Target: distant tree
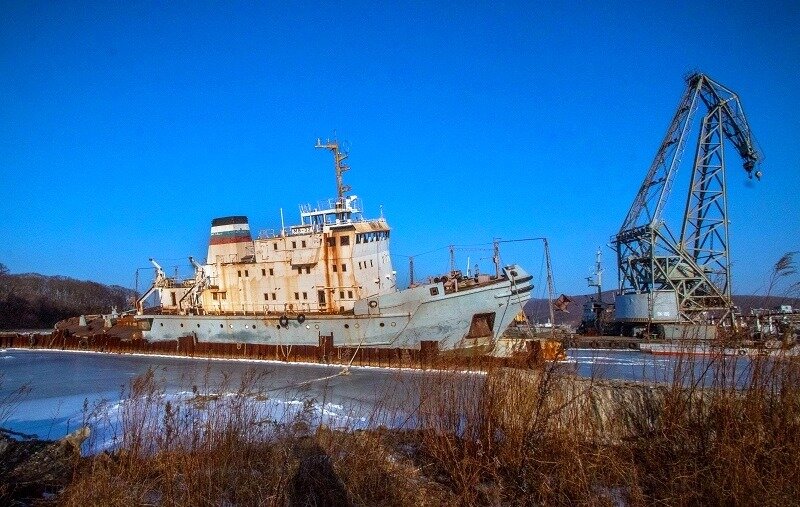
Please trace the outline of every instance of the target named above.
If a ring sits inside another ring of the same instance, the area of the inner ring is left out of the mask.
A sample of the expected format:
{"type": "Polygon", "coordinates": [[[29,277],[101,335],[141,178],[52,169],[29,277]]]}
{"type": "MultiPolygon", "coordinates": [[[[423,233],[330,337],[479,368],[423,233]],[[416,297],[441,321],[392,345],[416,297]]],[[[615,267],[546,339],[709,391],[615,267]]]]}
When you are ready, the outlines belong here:
{"type": "Polygon", "coordinates": [[[0,264],[0,276],[6,275],[9,274],[9,270],[7,266],[5,264],[1,263],[0,264]]]}

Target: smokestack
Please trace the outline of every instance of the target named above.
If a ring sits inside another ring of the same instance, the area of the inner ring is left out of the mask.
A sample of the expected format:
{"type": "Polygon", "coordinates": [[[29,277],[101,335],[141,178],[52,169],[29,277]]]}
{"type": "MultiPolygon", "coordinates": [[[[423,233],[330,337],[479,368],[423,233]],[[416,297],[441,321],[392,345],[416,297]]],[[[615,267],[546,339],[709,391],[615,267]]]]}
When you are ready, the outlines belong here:
{"type": "Polygon", "coordinates": [[[247,255],[246,251],[246,247],[251,246],[253,242],[250,231],[248,220],[247,216],[230,216],[226,217],[216,218],[212,220],[211,227],[207,261],[208,264],[216,263],[220,255],[222,257],[221,262],[232,262],[241,261],[243,257],[247,255]]]}

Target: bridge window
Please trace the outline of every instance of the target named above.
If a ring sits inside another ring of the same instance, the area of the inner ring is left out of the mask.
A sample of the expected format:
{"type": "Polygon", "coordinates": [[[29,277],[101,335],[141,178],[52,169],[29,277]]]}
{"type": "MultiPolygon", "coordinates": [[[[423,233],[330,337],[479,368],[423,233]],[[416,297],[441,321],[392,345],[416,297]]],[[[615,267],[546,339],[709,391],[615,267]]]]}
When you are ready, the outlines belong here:
{"type": "Polygon", "coordinates": [[[292,247],[293,249],[296,248],[296,241],[292,241],[292,247]]]}
{"type": "Polygon", "coordinates": [[[249,271],[247,270],[245,270],[245,277],[249,277],[249,271]]]}
{"type": "Polygon", "coordinates": [[[354,291],[350,290],[348,292],[348,298],[351,299],[353,298],[353,292],[354,291]]]}
{"type": "Polygon", "coordinates": [[[345,235],[340,237],[340,245],[343,246],[348,246],[350,243],[350,239],[349,235],[345,235]]]}
{"type": "Polygon", "coordinates": [[[272,293],[271,296],[273,301],[276,300],[276,293],[272,293]]]}
{"type": "Polygon", "coordinates": [[[269,297],[267,296],[270,296],[266,293],[264,293],[264,299],[265,301],[269,299],[269,297]]]}
{"type": "Polygon", "coordinates": [[[306,241],[302,241],[301,244],[301,245],[304,249],[306,246],[306,241]]]}
{"type": "Polygon", "coordinates": [[[295,300],[299,300],[299,293],[297,292],[294,293],[294,298],[295,300]]]}
{"type": "Polygon", "coordinates": [[[435,296],[439,294],[439,292],[438,287],[431,287],[430,290],[430,294],[433,296],[435,296]]]}
{"type": "Polygon", "coordinates": [[[327,246],[332,247],[336,245],[336,238],[334,237],[328,237],[326,241],[327,245],[327,246]]]}
{"type": "Polygon", "coordinates": [[[263,269],[261,270],[262,276],[266,276],[266,269],[263,269]]]}
{"type": "Polygon", "coordinates": [[[306,267],[305,270],[306,274],[310,274],[310,267],[306,267]]]}
{"type": "Polygon", "coordinates": [[[304,300],[307,300],[308,299],[307,294],[307,292],[303,292],[302,295],[304,300]]]}
{"type": "Polygon", "coordinates": [[[334,264],[332,266],[332,270],[333,272],[337,272],[338,267],[336,266],[338,265],[334,264]]]}
{"type": "Polygon", "coordinates": [[[279,244],[275,243],[273,244],[274,250],[278,250],[278,245],[279,244]]]}
{"type": "Polygon", "coordinates": [[[271,268],[269,270],[269,275],[272,276],[274,275],[274,270],[275,269],[271,268]]]}
{"type": "Polygon", "coordinates": [[[340,299],[344,299],[345,294],[344,291],[340,291],[340,299]]]}
{"type": "Polygon", "coordinates": [[[342,272],[346,272],[347,271],[347,267],[346,264],[342,264],[342,272]]]}

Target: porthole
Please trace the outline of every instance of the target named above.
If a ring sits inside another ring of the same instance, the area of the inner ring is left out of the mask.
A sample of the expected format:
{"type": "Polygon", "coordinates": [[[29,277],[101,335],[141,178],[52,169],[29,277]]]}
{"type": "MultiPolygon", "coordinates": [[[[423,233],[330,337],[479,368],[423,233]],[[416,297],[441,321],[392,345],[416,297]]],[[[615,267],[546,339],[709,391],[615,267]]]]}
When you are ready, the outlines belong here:
{"type": "Polygon", "coordinates": [[[231,324],[229,324],[229,328],[231,328],[232,330],[233,326],[232,324],[231,324]]]}
{"type": "Polygon", "coordinates": [[[381,327],[384,327],[385,325],[386,324],[382,322],[378,325],[381,327]]]}
{"type": "Polygon", "coordinates": [[[200,324],[198,322],[196,326],[198,327],[196,328],[200,328],[200,324]]]}
{"type": "Polygon", "coordinates": [[[223,328],[224,327],[223,324],[220,324],[220,328],[223,328]]]}
{"type": "Polygon", "coordinates": [[[344,324],[344,328],[347,328],[345,329],[349,328],[349,324],[344,324]]]}
{"type": "Polygon", "coordinates": [[[310,329],[310,325],[306,325],[306,329],[310,329]]]}
{"type": "Polygon", "coordinates": [[[355,325],[355,328],[359,328],[360,326],[359,322],[358,324],[357,322],[355,325]]]}
{"type": "Polygon", "coordinates": [[[181,322],[180,327],[184,327],[184,324],[182,323],[181,322]]]}
{"type": "Polygon", "coordinates": [[[396,324],[395,322],[391,322],[390,326],[391,325],[393,327],[397,326],[396,325],[396,324]]]}
{"type": "Polygon", "coordinates": [[[280,327],[282,326],[278,325],[275,327],[279,330],[282,328],[280,327]]]}
{"type": "Polygon", "coordinates": [[[162,323],[160,323],[160,325],[162,328],[164,324],[162,323]]]}
{"type": "Polygon", "coordinates": [[[315,329],[319,329],[319,324],[315,324],[315,329]]]}
{"type": "Polygon", "coordinates": [[[256,325],[252,325],[252,329],[256,329],[256,325]]]}

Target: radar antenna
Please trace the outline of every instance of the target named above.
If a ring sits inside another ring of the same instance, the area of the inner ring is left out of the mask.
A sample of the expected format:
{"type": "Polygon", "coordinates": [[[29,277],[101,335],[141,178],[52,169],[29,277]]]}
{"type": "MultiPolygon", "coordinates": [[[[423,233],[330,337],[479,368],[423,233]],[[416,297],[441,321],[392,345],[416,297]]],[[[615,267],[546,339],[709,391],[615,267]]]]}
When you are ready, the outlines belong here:
{"type": "Polygon", "coordinates": [[[319,137],[314,148],[321,149],[327,149],[333,153],[337,185],[337,207],[344,207],[344,194],[352,189],[350,186],[344,184],[343,179],[343,173],[351,168],[343,162],[349,157],[349,153],[340,149],[339,142],[335,139],[332,141],[327,138],[324,144],[319,137]]]}

